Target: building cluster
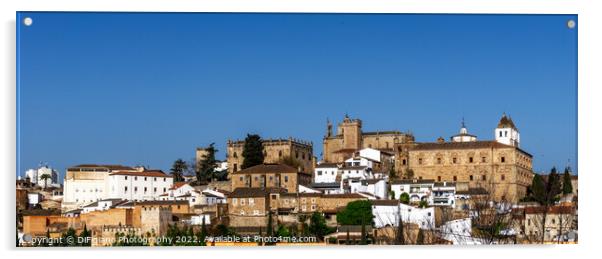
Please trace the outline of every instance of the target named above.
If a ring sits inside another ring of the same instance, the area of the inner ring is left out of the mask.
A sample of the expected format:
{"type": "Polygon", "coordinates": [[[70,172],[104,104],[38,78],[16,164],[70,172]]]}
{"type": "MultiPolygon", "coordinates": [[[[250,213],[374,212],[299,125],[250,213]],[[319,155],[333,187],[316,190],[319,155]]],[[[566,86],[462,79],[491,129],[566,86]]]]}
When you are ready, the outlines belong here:
{"type": "MultiPolygon", "coordinates": [[[[525,239],[545,233],[545,242],[576,240],[576,198],[566,198],[560,203],[546,208],[522,202],[534,175],[532,168],[532,155],[520,148],[520,134],[512,119],[504,114],[493,131],[494,140],[481,140],[469,133],[463,121],[459,133],[446,140],[440,137],[435,142],[417,142],[411,133],[396,131],[362,132],[362,120],[345,117],[334,134],[329,120],[323,142],[322,159],[318,162],[313,152],[313,143],[292,138],[262,140],[265,163],[242,169],[244,141],[227,141],[226,161],[217,163],[215,167],[228,172],[228,180],[199,185],[192,179],[177,183],[172,176],[159,170],[118,165],[83,164],[67,168],[58,207],[49,210],[22,203],[22,233],[32,235],[60,234],[70,227],[79,231],[85,226],[97,237],[111,237],[118,233],[159,236],[165,235],[170,225],[196,226],[205,225],[214,226],[223,225],[242,235],[256,235],[276,226],[296,226],[308,223],[308,219],[315,213],[323,215],[327,226],[337,229],[323,240],[332,244],[348,243],[350,237],[356,241],[360,231],[369,235],[372,243],[391,244],[400,225],[407,226],[407,233],[415,239],[424,231],[436,231],[437,235],[426,237],[433,242],[453,244],[481,244],[487,241],[473,234],[473,229],[490,222],[487,216],[503,213],[513,220],[499,235],[525,239]],[[370,202],[373,219],[367,226],[340,225],[336,215],[354,200],[370,202]]],[[[17,182],[17,192],[38,185],[40,169],[36,175],[29,173],[37,181],[17,182]]],[[[207,154],[204,148],[196,148],[197,162],[207,154]]],[[[574,197],[577,192],[575,175],[574,197]]],[[[100,246],[111,243],[94,243],[100,246]]]]}

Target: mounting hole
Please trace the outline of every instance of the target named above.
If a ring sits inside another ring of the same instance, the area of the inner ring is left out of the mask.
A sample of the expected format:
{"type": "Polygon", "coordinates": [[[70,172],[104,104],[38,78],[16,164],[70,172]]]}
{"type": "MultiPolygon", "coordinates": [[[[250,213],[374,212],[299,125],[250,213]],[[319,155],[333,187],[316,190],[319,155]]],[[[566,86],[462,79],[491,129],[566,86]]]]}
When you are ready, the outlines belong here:
{"type": "Polygon", "coordinates": [[[31,26],[33,22],[33,20],[29,17],[27,17],[23,19],[23,24],[26,26],[31,26]]]}
{"type": "Polygon", "coordinates": [[[567,26],[569,29],[573,29],[576,25],[576,22],[573,20],[571,19],[567,21],[567,26]]]}

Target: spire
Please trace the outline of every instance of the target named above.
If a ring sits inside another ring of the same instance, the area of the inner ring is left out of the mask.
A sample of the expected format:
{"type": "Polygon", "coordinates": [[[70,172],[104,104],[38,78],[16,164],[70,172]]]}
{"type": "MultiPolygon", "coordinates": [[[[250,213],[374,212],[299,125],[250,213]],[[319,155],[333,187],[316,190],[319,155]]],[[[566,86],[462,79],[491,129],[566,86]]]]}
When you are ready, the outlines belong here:
{"type": "Polygon", "coordinates": [[[467,129],[465,125],[465,121],[463,116],[462,118],[460,133],[461,134],[466,134],[468,133],[467,129]]]}
{"type": "Polygon", "coordinates": [[[332,135],[332,124],[327,116],[327,130],[326,137],[331,137],[332,135]]]}

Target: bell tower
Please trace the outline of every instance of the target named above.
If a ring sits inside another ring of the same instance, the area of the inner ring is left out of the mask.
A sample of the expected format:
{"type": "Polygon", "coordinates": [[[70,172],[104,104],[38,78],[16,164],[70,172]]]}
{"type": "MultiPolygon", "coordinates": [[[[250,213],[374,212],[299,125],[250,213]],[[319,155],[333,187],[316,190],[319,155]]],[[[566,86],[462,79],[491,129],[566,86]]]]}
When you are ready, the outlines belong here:
{"type": "Polygon", "coordinates": [[[518,147],[520,146],[520,135],[518,130],[510,116],[508,116],[504,113],[499,122],[495,130],[495,138],[497,142],[504,144],[513,146],[518,147]]]}

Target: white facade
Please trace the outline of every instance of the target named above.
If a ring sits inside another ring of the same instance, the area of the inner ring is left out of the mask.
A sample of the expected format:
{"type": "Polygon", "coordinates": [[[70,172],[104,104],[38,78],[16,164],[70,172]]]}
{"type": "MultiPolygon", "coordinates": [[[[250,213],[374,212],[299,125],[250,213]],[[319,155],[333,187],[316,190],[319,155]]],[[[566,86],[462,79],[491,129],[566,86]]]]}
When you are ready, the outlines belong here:
{"type": "Polygon", "coordinates": [[[434,184],[432,191],[432,197],[429,199],[430,205],[439,206],[449,206],[455,209],[455,204],[456,204],[455,200],[456,188],[455,184],[446,182],[438,182],[434,184]]]}
{"type": "Polygon", "coordinates": [[[27,194],[28,200],[28,202],[30,206],[34,206],[40,203],[42,200],[43,199],[41,194],[39,193],[29,193],[27,194]]]}
{"type": "Polygon", "coordinates": [[[113,173],[108,176],[108,184],[109,192],[107,198],[116,199],[114,198],[121,199],[138,201],[149,200],[154,200],[167,191],[173,184],[173,177],[170,176],[163,173],[143,171],[144,172],[118,173],[113,173]]]}
{"type": "Polygon", "coordinates": [[[482,244],[480,240],[472,237],[472,226],[470,218],[465,218],[463,219],[453,220],[444,223],[440,228],[441,238],[450,241],[455,245],[469,245],[482,244]]]}
{"type": "Polygon", "coordinates": [[[202,191],[200,199],[201,199],[200,204],[206,205],[221,204],[225,204],[227,200],[225,194],[215,190],[205,189],[207,190],[202,191]]]}
{"type": "Polygon", "coordinates": [[[500,120],[500,122],[495,130],[495,138],[497,142],[508,145],[519,147],[520,145],[520,135],[518,131],[511,118],[507,117],[505,113],[500,120]]]}
{"type": "Polygon", "coordinates": [[[109,199],[140,200],[155,200],[173,184],[173,178],[170,176],[160,171],[150,171],[143,168],[134,168],[116,165],[82,165],[69,168],[65,177],[64,184],[62,208],[64,211],[81,208],[86,205],[100,200],[109,199]]]}
{"type": "Polygon", "coordinates": [[[51,168],[46,165],[39,167],[35,169],[30,169],[25,172],[25,178],[29,178],[30,181],[40,187],[56,187],[60,186],[58,182],[58,175],[57,171],[51,168]],[[48,175],[51,177],[47,180],[42,179],[43,175],[48,175]]]}
{"type": "MultiPolygon", "coordinates": [[[[404,223],[410,223],[418,225],[422,229],[435,229],[435,216],[433,207],[425,208],[418,208],[400,203],[396,205],[387,204],[379,205],[379,203],[375,203],[372,208],[374,217],[375,227],[378,228],[389,226],[398,226],[400,217],[404,223]]],[[[385,202],[389,201],[382,201],[385,202]]]]}
{"type": "Polygon", "coordinates": [[[333,183],[337,181],[337,177],[339,173],[339,167],[335,164],[320,164],[322,165],[317,165],[315,169],[314,170],[314,183],[333,183]]]}
{"type": "Polygon", "coordinates": [[[376,179],[362,180],[354,178],[346,180],[347,188],[343,189],[348,193],[366,193],[371,195],[378,199],[387,199],[388,195],[387,194],[387,184],[385,179],[376,179]]]}
{"type": "Polygon", "coordinates": [[[408,193],[410,197],[410,202],[415,203],[422,201],[426,201],[430,203],[431,199],[432,190],[434,185],[434,181],[430,180],[407,180],[393,181],[391,185],[391,189],[395,194],[395,199],[399,199],[402,193],[408,193]]]}

